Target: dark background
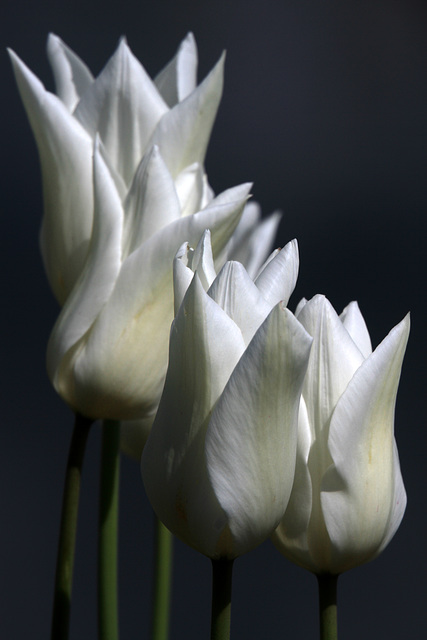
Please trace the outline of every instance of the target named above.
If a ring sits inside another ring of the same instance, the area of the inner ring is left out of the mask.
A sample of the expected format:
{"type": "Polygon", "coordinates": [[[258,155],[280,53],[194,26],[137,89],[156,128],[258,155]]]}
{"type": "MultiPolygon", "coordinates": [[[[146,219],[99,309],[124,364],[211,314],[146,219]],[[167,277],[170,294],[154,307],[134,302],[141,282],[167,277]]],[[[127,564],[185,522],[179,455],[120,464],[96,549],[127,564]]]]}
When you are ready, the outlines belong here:
{"type": "MultiPolygon", "coordinates": [[[[5,0],[0,10],[1,78],[1,243],[2,305],[0,493],[0,639],[49,638],[52,589],[64,467],[72,428],[72,415],[50,386],[44,364],[46,343],[58,311],[44,275],[37,245],[42,203],[37,152],[4,49],[10,45],[51,89],[53,84],[45,53],[47,31],[54,31],[98,73],[116,47],[119,36],[126,33],[131,48],[152,76],[173,56],[181,39],[192,29],[198,41],[201,79],[227,48],[225,91],[207,157],[207,173],[216,192],[244,181],[254,180],[253,193],[266,214],[279,207],[284,213],[277,244],[298,237],[302,262],[298,286],[289,306],[293,309],[300,297],[324,292],[339,311],[352,299],[358,300],[375,345],[411,310],[412,328],[397,402],[396,431],[408,499],[407,513],[395,538],[380,558],[341,577],[339,626],[342,638],[423,638],[426,630],[426,315],[425,286],[427,94],[427,6],[424,1],[404,0],[272,2],[268,0],[215,2],[104,0],[30,2],[5,0]]],[[[235,563],[232,629],[234,638],[317,638],[316,579],[280,556],[269,541],[235,563]]],[[[152,519],[136,463],[122,459],[120,566],[121,640],[148,638],[152,519]]],[[[78,540],[71,638],[86,640],[96,638],[96,527],[97,471],[100,429],[97,425],[91,434],[85,467],[78,540]]],[[[209,637],[210,569],[208,560],[177,542],[171,639],[209,637]]]]}

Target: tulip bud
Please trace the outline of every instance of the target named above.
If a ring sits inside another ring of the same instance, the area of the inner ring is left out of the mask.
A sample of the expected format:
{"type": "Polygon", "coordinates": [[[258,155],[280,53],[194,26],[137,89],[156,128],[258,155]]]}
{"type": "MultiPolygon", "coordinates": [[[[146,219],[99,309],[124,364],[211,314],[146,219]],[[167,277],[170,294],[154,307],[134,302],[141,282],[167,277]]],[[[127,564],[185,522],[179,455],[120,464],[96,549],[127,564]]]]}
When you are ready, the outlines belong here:
{"type": "Polygon", "coordinates": [[[302,395],[299,419],[298,448],[295,481],[287,510],[273,537],[276,547],[292,561],[317,574],[337,574],[374,558],[384,549],[398,528],[405,510],[406,498],[394,436],[394,408],[402,364],[409,332],[409,315],[393,329],[372,354],[368,330],[356,303],[351,303],[339,317],[324,296],[316,296],[309,302],[303,301],[296,313],[298,319],[314,339],[302,395]]]}
{"type": "Polygon", "coordinates": [[[194,253],[183,247],[175,260],[174,277],[176,301],[181,302],[171,330],[169,365],[159,409],[142,456],[141,469],[147,494],[157,515],[172,532],[192,547],[212,558],[233,558],[247,552],[265,539],[275,527],[286,508],[292,485],[295,465],[298,405],[312,339],[283,303],[276,301],[277,296],[291,292],[295,284],[294,252],[297,244],[292,243],[269,262],[254,283],[239,263],[227,262],[215,279],[208,235],[204,235],[194,253]]]}

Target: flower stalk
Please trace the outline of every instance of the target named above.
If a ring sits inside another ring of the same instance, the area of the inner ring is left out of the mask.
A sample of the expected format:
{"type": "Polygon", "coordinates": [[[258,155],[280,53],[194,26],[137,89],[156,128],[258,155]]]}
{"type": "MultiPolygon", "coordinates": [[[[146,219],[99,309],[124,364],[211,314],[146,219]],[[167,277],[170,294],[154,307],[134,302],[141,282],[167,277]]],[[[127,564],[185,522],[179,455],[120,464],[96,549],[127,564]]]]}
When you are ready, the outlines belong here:
{"type": "Polygon", "coordinates": [[[120,422],[107,420],[103,422],[102,435],[102,446],[100,478],[99,526],[98,559],[98,632],[100,640],[117,640],[119,636],[118,623],[117,563],[118,547],[118,518],[120,457],[119,453],[120,431],[120,422]]]}
{"type": "Polygon", "coordinates": [[[219,559],[212,559],[212,603],[211,626],[211,640],[229,640],[230,636],[231,610],[232,580],[233,559],[221,558],[219,559]]]}
{"type": "Polygon", "coordinates": [[[338,640],[337,625],[337,587],[338,575],[324,574],[317,575],[319,594],[319,610],[320,640],[338,640]]]}
{"type": "Polygon", "coordinates": [[[171,585],[172,569],[173,545],[173,536],[157,517],[155,519],[155,544],[154,555],[155,561],[153,587],[152,631],[152,640],[167,640],[169,632],[170,608],[171,585]]]}
{"type": "Polygon", "coordinates": [[[68,457],[64,487],[58,549],[54,593],[52,628],[51,640],[67,640],[69,633],[69,624],[74,561],[76,534],[80,492],[82,466],[87,439],[92,421],[76,413],[74,427],[68,457]]]}

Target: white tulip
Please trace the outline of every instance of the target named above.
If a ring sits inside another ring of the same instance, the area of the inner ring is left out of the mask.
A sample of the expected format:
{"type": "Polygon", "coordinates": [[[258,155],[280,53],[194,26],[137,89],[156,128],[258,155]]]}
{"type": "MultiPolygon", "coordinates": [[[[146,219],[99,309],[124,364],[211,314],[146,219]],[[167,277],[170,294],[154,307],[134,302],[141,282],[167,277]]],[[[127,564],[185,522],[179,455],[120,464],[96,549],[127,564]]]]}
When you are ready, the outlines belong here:
{"type": "Polygon", "coordinates": [[[142,456],[141,468],[147,494],[157,515],[172,532],[194,548],[212,558],[234,558],[256,546],[270,534],[284,513],[293,483],[296,451],[298,405],[312,339],[280,300],[283,296],[286,302],[295,284],[297,264],[296,243],[291,243],[281,252],[274,255],[254,283],[240,263],[227,262],[215,278],[209,235],[205,234],[194,253],[184,245],[175,260],[174,277],[176,304],[179,308],[171,330],[169,364],[165,385],[158,412],[142,456]]]}
{"type": "MultiPolygon", "coordinates": [[[[114,55],[95,79],[83,61],[55,35],[49,35],[47,50],[56,85],[56,95],[49,92],[13,51],[9,50],[19,90],[39,149],[43,182],[44,212],[40,238],[41,250],[47,276],[58,302],[63,305],[82,271],[87,255],[92,228],[94,203],[92,171],[93,142],[98,135],[103,157],[113,175],[120,198],[124,202],[143,158],[156,144],[173,179],[183,215],[192,215],[202,208],[214,197],[203,168],[205,153],[222,93],[224,55],[203,82],[197,87],[197,49],[191,32],[182,42],[176,55],[153,81],[122,39],[114,55]]],[[[231,256],[243,261],[255,272],[266,258],[276,231],[279,218],[276,213],[260,225],[256,205],[251,205],[237,231],[237,236],[228,250],[221,250],[221,264],[231,256]]]]}
{"type": "Polygon", "coordinates": [[[394,436],[394,410],[402,363],[409,333],[409,315],[393,329],[373,353],[367,328],[356,302],[351,303],[339,317],[324,296],[316,296],[309,302],[303,301],[297,311],[297,318],[314,339],[304,386],[299,417],[298,453],[294,486],[288,508],[273,538],[278,549],[291,560],[317,574],[337,574],[375,558],[386,546],[398,528],[405,510],[406,498],[394,436]]]}
{"type": "Polygon", "coordinates": [[[203,169],[204,158],[222,92],[224,55],[203,82],[196,88],[197,52],[194,37],[190,33],[181,45],[175,58],[153,82],[122,39],[115,53],[95,80],[84,63],[57,36],[49,35],[48,52],[56,83],[57,95],[48,92],[37,78],[14,53],[10,52],[18,86],[38,146],[42,172],[44,199],[44,216],[41,232],[41,250],[50,285],[61,305],[65,302],[82,271],[87,255],[92,230],[94,205],[92,162],[94,140],[98,135],[101,154],[115,180],[116,189],[123,203],[127,197],[143,158],[156,145],[173,179],[183,215],[193,214],[205,206],[213,196],[203,169]]]}

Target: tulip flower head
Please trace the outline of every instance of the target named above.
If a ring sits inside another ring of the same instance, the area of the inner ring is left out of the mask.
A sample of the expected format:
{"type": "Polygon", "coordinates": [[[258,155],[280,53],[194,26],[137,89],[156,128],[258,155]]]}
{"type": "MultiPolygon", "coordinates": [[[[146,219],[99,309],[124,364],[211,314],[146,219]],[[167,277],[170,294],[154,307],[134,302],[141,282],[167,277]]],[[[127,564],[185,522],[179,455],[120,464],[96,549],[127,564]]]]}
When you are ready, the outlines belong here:
{"type": "Polygon", "coordinates": [[[264,540],[276,526],[286,507],[293,482],[296,450],[298,405],[312,339],[280,299],[287,300],[295,284],[297,268],[296,241],[273,255],[254,282],[239,262],[227,262],[216,277],[213,263],[209,235],[205,234],[194,252],[183,246],[174,262],[174,277],[176,316],[171,329],[168,371],[159,409],[142,456],[141,470],[148,497],[157,515],[170,530],[188,544],[211,558],[234,558],[251,549],[264,540]]]}
{"type": "Polygon", "coordinates": [[[124,38],[100,74],[95,79],[84,62],[55,35],[48,36],[48,54],[55,78],[57,96],[47,91],[34,74],[11,52],[16,79],[38,145],[43,179],[44,215],[41,232],[41,250],[50,285],[63,309],[52,332],[47,355],[48,373],[57,391],[72,408],[87,417],[137,420],[138,437],[151,426],[162,388],[167,364],[167,342],[173,315],[172,261],[178,247],[186,240],[196,243],[205,227],[212,229],[212,241],[217,264],[222,264],[233,251],[244,255],[254,271],[262,264],[279,221],[277,213],[260,224],[256,204],[246,209],[235,239],[230,242],[246,203],[250,185],[243,185],[214,197],[202,165],[222,92],[224,55],[200,85],[196,85],[197,49],[192,33],[183,40],[174,58],[153,81],[130,50],[124,38]]]}
{"type": "Polygon", "coordinates": [[[55,79],[57,95],[47,92],[39,80],[14,53],[10,52],[18,86],[38,147],[42,171],[44,198],[44,217],[41,232],[41,251],[50,284],[60,304],[64,303],[82,271],[88,252],[94,216],[93,153],[95,138],[99,137],[99,150],[113,177],[118,196],[123,203],[128,197],[144,156],[156,145],[171,176],[183,215],[190,215],[203,208],[212,197],[203,168],[203,161],[222,92],[224,55],[201,85],[196,86],[197,52],[194,37],[190,33],[181,44],[176,56],[153,81],[122,39],[115,53],[95,79],[84,62],[56,36],[50,34],[48,41],[48,55],[55,79]]]}
{"type": "Polygon", "coordinates": [[[294,485],[287,510],[272,538],[277,548],[292,561],[317,574],[337,574],[375,558],[391,540],[402,519],[406,504],[406,498],[394,436],[394,410],[402,363],[409,333],[409,315],[393,329],[373,353],[365,323],[356,302],[351,303],[339,317],[324,296],[317,296],[309,301],[302,301],[295,315],[314,340],[302,395],[299,417],[298,451],[294,485]]]}
{"type": "MultiPolygon", "coordinates": [[[[200,85],[196,82],[198,57],[194,36],[190,33],[181,43],[175,56],[152,81],[123,38],[114,54],[96,79],[82,60],[57,36],[49,34],[47,52],[55,80],[56,95],[49,92],[14,52],[9,50],[19,90],[39,149],[43,182],[44,214],[40,238],[43,261],[50,284],[59,303],[63,305],[82,271],[88,252],[94,215],[93,165],[92,161],[94,141],[97,136],[102,156],[112,174],[119,197],[124,202],[129,194],[142,160],[156,145],[172,178],[183,216],[194,214],[205,206],[214,196],[203,167],[204,158],[218,107],[222,95],[224,55],[200,85]]],[[[256,205],[250,205],[235,237],[222,258],[223,263],[230,255],[243,261],[255,273],[264,261],[281,216],[273,215],[261,224],[256,205]]],[[[152,212],[150,219],[161,214],[152,212]]]]}

